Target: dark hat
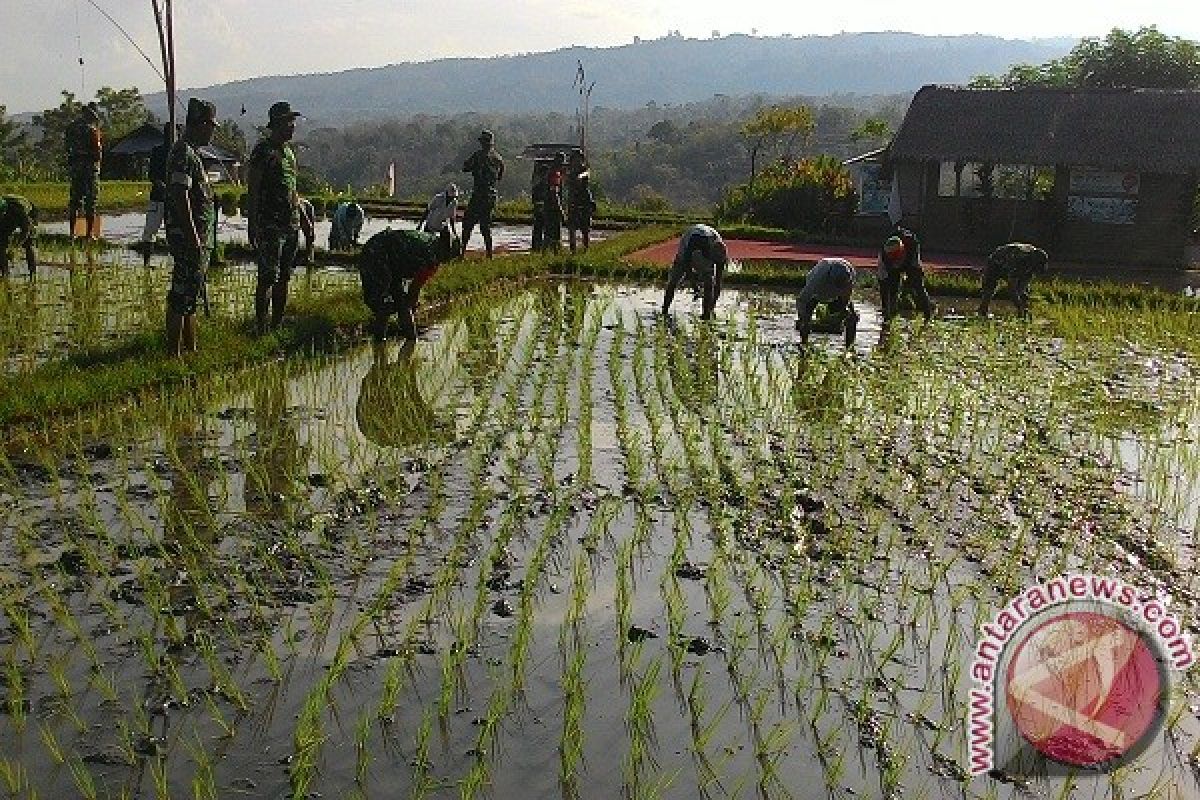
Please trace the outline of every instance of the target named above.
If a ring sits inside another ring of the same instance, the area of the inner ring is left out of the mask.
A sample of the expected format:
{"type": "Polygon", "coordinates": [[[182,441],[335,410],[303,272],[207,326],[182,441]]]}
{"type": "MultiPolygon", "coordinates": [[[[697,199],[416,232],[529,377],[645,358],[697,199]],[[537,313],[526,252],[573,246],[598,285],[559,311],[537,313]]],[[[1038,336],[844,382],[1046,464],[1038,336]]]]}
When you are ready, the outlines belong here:
{"type": "Polygon", "coordinates": [[[560,151],[556,153],[554,160],[556,164],[565,164],[567,161],[567,157],[566,152],[560,151]]]}
{"type": "Polygon", "coordinates": [[[293,110],[288,101],[279,101],[271,106],[268,113],[269,119],[268,126],[272,126],[278,122],[287,119],[292,119],[303,116],[302,114],[293,110]]]}
{"type": "Polygon", "coordinates": [[[89,117],[94,120],[98,121],[100,117],[98,106],[93,102],[87,104],[82,107],[81,112],[83,115],[89,117]]]}
{"type": "Polygon", "coordinates": [[[212,102],[193,97],[189,99],[186,115],[186,121],[189,123],[196,123],[210,121],[215,122],[217,117],[216,107],[212,102]]]}
{"type": "Polygon", "coordinates": [[[490,142],[494,140],[494,133],[487,129],[483,129],[478,138],[479,141],[484,142],[490,142]]]}

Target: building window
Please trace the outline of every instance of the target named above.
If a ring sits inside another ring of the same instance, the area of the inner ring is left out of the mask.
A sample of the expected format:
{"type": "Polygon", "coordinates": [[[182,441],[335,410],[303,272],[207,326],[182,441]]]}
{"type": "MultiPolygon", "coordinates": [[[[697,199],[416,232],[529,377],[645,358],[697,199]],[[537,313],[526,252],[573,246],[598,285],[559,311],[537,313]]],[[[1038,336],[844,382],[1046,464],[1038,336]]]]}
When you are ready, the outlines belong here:
{"type": "Polygon", "coordinates": [[[1054,178],[1054,167],[1013,164],[996,165],[984,162],[942,161],[939,174],[939,196],[967,198],[992,197],[1019,199],[1038,199],[1049,197],[1053,190],[1054,178]]]}

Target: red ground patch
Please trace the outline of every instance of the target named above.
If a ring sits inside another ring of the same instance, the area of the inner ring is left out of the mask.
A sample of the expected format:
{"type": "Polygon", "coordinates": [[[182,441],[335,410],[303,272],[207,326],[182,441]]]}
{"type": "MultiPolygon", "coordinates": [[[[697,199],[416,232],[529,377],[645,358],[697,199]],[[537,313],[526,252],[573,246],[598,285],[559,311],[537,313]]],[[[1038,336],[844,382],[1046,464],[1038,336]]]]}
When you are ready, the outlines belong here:
{"type": "MultiPolygon", "coordinates": [[[[847,259],[854,267],[873,269],[877,263],[877,253],[874,249],[734,239],[727,239],[726,243],[730,258],[738,260],[761,260],[794,261],[812,264],[824,257],[839,256],[847,259]]],[[[922,253],[922,264],[927,269],[936,271],[949,270],[981,270],[984,262],[983,257],[932,254],[922,253]]],[[[659,264],[669,264],[673,260],[679,241],[673,238],[632,253],[630,260],[647,261],[659,264]]]]}

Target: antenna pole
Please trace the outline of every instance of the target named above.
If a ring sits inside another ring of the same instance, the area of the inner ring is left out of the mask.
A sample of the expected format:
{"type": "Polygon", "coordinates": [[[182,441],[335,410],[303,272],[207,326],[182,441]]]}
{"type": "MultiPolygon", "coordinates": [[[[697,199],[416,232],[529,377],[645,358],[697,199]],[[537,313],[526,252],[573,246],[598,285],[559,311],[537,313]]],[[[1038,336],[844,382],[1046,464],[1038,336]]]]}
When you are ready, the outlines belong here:
{"type": "Polygon", "coordinates": [[[171,140],[174,141],[174,134],[176,122],[176,82],[174,48],[173,31],[173,21],[172,0],[164,0],[165,5],[166,39],[166,46],[167,62],[164,66],[166,79],[167,98],[169,106],[169,120],[171,127],[171,140]]]}

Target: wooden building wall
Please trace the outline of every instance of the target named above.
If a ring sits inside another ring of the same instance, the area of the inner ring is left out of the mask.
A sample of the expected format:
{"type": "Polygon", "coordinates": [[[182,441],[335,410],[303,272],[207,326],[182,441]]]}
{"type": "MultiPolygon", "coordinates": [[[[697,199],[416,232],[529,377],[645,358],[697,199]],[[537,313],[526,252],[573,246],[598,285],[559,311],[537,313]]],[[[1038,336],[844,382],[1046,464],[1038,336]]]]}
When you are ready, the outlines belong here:
{"type": "Polygon", "coordinates": [[[1185,252],[1190,240],[1190,219],[1196,188],[1196,176],[1141,173],[1138,191],[1138,205],[1133,224],[1101,224],[1068,217],[1067,208],[1070,168],[1057,167],[1053,197],[1047,200],[938,196],[939,163],[907,163],[897,165],[905,223],[919,231],[924,246],[932,250],[982,254],[1007,241],[1027,241],[1043,247],[1051,254],[1052,261],[1120,267],[1185,267],[1185,252]]]}

